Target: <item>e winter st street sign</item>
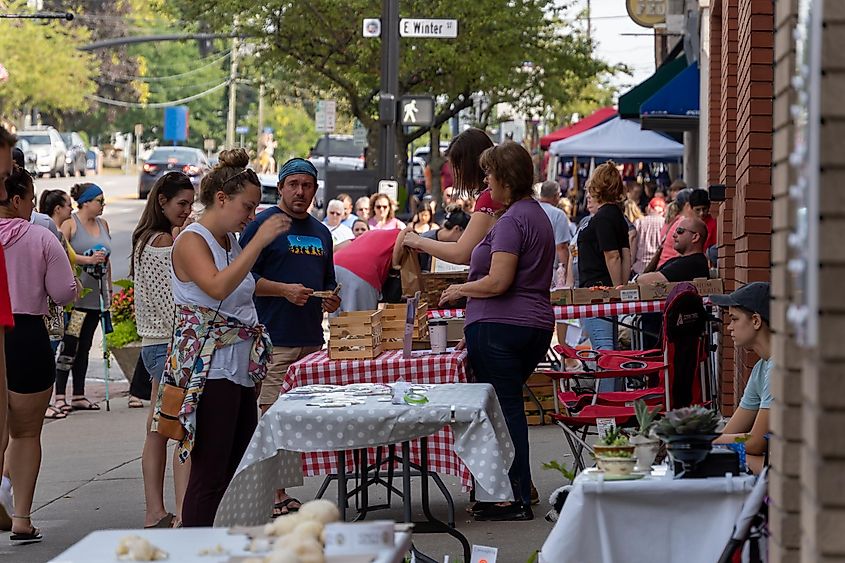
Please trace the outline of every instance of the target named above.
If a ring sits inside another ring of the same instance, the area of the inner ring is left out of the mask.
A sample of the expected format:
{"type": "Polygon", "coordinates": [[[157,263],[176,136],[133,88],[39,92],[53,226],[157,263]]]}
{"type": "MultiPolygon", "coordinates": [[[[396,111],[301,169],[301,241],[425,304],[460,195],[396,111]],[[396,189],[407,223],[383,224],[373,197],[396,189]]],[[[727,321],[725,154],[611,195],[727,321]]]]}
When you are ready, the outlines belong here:
{"type": "Polygon", "coordinates": [[[400,25],[399,29],[401,37],[434,38],[456,38],[458,31],[458,21],[453,19],[415,19],[408,18],[400,20],[400,25]]]}

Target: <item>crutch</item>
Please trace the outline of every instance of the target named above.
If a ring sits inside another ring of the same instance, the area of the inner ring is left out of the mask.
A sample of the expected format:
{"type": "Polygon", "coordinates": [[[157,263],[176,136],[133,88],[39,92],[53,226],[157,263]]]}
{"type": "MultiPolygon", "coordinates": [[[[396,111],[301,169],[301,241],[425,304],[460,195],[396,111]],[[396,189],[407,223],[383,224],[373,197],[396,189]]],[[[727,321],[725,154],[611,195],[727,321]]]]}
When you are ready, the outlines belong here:
{"type": "Polygon", "coordinates": [[[110,412],[110,403],[109,382],[110,376],[109,372],[110,362],[110,355],[107,342],[105,313],[106,311],[103,295],[103,276],[98,277],[100,316],[100,326],[102,334],[102,348],[104,364],[105,388],[105,395],[106,411],[110,412]]]}

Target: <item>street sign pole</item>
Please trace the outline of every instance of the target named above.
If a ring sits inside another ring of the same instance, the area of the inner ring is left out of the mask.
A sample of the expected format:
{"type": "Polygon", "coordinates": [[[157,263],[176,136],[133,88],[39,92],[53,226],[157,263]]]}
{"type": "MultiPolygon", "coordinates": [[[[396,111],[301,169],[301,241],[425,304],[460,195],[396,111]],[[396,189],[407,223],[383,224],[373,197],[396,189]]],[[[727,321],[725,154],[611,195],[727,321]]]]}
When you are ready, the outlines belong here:
{"type": "Polygon", "coordinates": [[[379,179],[395,179],[396,109],[396,100],[399,94],[399,0],[382,0],[382,35],[381,54],[382,58],[380,104],[380,112],[381,132],[379,152],[379,179]]]}

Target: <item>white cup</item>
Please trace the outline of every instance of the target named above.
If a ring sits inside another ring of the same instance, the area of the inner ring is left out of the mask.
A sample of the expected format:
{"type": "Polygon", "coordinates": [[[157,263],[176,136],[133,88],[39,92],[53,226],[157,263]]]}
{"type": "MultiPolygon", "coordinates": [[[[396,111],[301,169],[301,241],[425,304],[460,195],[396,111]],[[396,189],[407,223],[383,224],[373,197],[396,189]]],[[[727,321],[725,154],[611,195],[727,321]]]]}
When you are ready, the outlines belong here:
{"type": "Polygon", "coordinates": [[[445,353],[447,348],[447,321],[443,320],[435,320],[429,322],[429,332],[432,352],[439,354],[445,353]]]}

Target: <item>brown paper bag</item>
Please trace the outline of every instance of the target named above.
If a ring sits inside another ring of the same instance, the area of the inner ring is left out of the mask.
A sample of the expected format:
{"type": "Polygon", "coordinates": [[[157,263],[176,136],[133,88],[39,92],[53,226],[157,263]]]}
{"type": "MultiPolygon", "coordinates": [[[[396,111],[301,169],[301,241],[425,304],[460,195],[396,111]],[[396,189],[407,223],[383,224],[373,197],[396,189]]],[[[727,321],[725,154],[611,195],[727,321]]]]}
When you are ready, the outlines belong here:
{"type": "Polygon", "coordinates": [[[419,260],[415,253],[411,249],[406,249],[402,257],[400,271],[403,297],[412,297],[419,291],[423,291],[421,272],[419,260]]]}

